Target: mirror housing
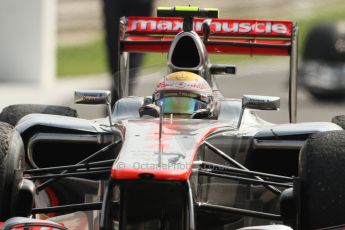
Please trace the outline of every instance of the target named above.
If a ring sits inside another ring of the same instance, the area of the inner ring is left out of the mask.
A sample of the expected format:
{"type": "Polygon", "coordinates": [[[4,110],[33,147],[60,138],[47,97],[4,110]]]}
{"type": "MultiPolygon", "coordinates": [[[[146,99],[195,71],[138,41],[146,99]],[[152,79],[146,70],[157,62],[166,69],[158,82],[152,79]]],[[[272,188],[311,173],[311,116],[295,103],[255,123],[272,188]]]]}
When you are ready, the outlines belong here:
{"type": "Polygon", "coordinates": [[[242,98],[242,108],[254,109],[261,110],[279,110],[280,106],[280,98],[278,97],[267,96],[249,95],[244,95],[242,98]]]}
{"type": "Polygon", "coordinates": [[[237,129],[239,129],[241,125],[243,117],[244,111],[246,109],[268,110],[279,110],[280,106],[280,98],[278,97],[269,96],[249,95],[246,95],[242,96],[242,107],[240,115],[237,126],[237,129]]]}
{"type": "Polygon", "coordinates": [[[211,110],[205,109],[199,109],[192,113],[191,118],[194,119],[202,119],[209,118],[211,114],[210,111],[211,110]]]}
{"type": "Polygon", "coordinates": [[[89,104],[93,105],[104,104],[109,105],[111,102],[111,92],[107,90],[76,90],[75,93],[74,100],[76,104],[89,104]]]}
{"type": "Polygon", "coordinates": [[[160,107],[158,105],[152,104],[148,104],[143,106],[139,109],[139,113],[140,117],[142,117],[146,115],[147,116],[155,117],[156,118],[160,116],[160,107]]]}
{"type": "Polygon", "coordinates": [[[232,65],[224,64],[213,64],[210,66],[210,70],[211,74],[219,75],[232,74],[236,74],[236,66],[232,65]]]}
{"type": "Polygon", "coordinates": [[[107,105],[108,115],[110,126],[110,128],[113,124],[112,118],[111,103],[111,92],[108,90],[76,90],[75,93],[74,100],[76,104],[98,105],[107,105]]]}

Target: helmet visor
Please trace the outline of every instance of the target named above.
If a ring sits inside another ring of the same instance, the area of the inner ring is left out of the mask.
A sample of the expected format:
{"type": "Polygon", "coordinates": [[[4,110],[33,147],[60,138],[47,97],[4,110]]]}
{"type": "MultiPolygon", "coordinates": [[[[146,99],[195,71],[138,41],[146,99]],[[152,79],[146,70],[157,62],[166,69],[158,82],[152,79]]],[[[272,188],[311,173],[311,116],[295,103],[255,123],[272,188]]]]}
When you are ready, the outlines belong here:
{"type": "Polygon", "coordinates": [[[184,97],[167,97],[161,99],[157,101],[157,104],[163,103],[163,113],[168,114],[191,114],[195,111],[199,109],[204,109],[208,108],[206,103],[201,101],[194,98],[184,97]]]}

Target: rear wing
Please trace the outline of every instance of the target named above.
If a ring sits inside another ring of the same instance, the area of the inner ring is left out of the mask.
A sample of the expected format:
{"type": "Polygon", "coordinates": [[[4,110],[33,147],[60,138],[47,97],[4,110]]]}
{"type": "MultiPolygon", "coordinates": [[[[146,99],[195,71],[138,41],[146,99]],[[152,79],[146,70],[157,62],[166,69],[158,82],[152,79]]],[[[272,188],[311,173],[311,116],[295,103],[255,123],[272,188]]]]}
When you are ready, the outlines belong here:
{"type": "MultiPolygon", "coordinates": [[[[207,18],[194,18],[193,23],[193,30],[204,38],[204,43],[206,48],[209,53],[218,54],[266,55],[290,56],[289,118],[292,123],[296,123],[297,109],[297,41],[298,27],[291,21],[259,20],[243,20],[207,18]],[[208,21],[210,32],[208,37],[204,36],[203,25],[204,21],[208,21]]],[[[183,18],[169,17],[128,17],[121,19],[120,48],[120,53],[125,52],[157,52],[161,53],[168,52],[175,35],[183,30],[183,18]]]]}
{"type": "MultiPolygon", "coordinates": [[[[210,37],[204,43],[209,53],[224,54],[238,54],[261,55],[290,55],[291,41],[293,23],[289,21],[246,20],[212,19],[206,19],[211,21],[210,27],[211,31],[210,37]]],[[[121,42],[121,47],[124,52],[168,52],[173,36],[182,31],[183,25],[183,18],[143,17],[128,17],[123,21],[125,24],[125,34],[121,42]]],[[[202,36],[202,25],[205,19],[195,17],[194,21],[193,30],[202,36]]]]}

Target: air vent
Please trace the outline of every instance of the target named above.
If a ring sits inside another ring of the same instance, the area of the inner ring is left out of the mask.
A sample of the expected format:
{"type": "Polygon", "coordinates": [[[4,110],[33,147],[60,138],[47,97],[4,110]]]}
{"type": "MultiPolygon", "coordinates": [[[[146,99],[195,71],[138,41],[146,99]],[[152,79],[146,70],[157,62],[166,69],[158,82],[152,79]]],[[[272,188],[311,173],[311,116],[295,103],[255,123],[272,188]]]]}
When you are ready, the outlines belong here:
{"type": "Polygon", "coordinates": [[[195,42],[192,37],[188,36],[182,36],[178,41],[173,51],[171,59],[171,63],[176,67],[183,68],[193,68],[198,67],[201,61],[200,58],[197,46],[196,46],[195,42]]]}

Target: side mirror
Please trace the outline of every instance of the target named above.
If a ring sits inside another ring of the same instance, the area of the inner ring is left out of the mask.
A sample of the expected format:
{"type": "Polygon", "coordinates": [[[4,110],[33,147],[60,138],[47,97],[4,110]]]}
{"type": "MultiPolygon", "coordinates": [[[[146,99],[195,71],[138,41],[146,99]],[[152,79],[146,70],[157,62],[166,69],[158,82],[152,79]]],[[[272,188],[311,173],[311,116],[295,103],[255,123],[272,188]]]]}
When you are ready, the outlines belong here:
{"type": "Polygon", "coordinates": [[[245,95],[243,96],[242,97],[242,107],[240,115],[237,126],[238,130],[239,129],[241,125],[244,112],[244,110],[248,108],[248,109],[267,110],[279,110],[280,106],[280,98],[278,97],[267,96],[249,95],[245,95]]]}
{"type": "Polygon", "coordinates": [[[211,117],[209,116],[211,115],[209,110],[207,109],[198,109],[200,110],[196,110],[191,116],[192,119],[203,119],[211,117]]]}
{"type": "Polygon", "coordinates": [[[139,113],[140,117],[145,116],[145,115],[148,116],[155,117],[155,118],[160,116],[160,107],[158,105],[152,104],[148,104],[143,106],[139,109],[139,113]]]}
{"type": "Polygon", "coordinates": [[[75,95],[74,100],[76,104],[91,104],[95,105],[100,104],[105,104],[107,105],[111,103],[111,95],[110,91],[106,90],[77,90],[79,91],[75,91],[75,95]]]}
{"type": "Polygon", "coordinates": [[[110,126],[110,127],[113,125],[111,107],[111,92],[107,90],[78,90],[80,91],[75,91],[75,95],[74,99],[76,104],[81,104],[98,105],[103,104],[107,105],[108,111],[108,115],[110,126]]]}
{"type": "Polygon", "coordinates": [[[3,230],[15,230],[20,229],[31,230],[42,229],[61,230],[67,230],[67,228],[61,225],[51,221],[35,219],[19,217],[15,217],[6,221],[2,227],[3,230]]]}
{"type": "Polygon", "coordinates": [[[216,74],[220,75],[229,74],[236,74],[236,66],[232,65],[222,64],[213,64],[210,66],[210,70],[211,74],[216,74]]]}
{"type": "Polygon", "coordinates": [[[278,97],[267,96],[249,95],[244,95],[242,98],[242,108],[256,109],[261,110],[278,110],[280,107],[280,98],[278,97]]]}

